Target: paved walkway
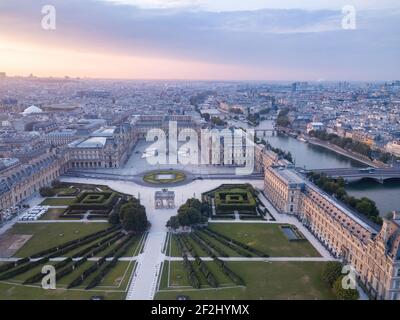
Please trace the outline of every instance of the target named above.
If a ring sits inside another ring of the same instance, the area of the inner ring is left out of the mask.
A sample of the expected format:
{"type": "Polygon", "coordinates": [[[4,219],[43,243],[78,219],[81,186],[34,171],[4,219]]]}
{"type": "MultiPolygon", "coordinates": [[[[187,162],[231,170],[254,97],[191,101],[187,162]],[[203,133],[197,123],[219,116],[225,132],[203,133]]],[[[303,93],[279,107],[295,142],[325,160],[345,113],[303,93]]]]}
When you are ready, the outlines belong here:
{"type": "MultiPolygon", "coordinates": [[[[176,214],[177,209],[172,209],[156,210],[154,207],[154,193],[156,189],[152,187],[145,187],[137,185],[131,182],[119,181],[114,181],[80,178],[62,178],[62,181],[69,182],[76,182],[94,184],[102,184],[107,185],[114,190],[130,194],[140,198],[141,203],[146,207],[147,216],[151,226],[143,251],[137,258],[137,266],[135,271],[132,275],[131,283],[128,290],[127,299],[132,300],[137,299],[144,300],[153,299],[156,290],[158,278],[161,271],[161,262],[166,258],[162,251],[167,233],[166,223],[171,216],[176,214]]],[[[236,220],[211,221],[215,223],[286,223],[295,225],[312,244],[322,256],[318,258],[287,257],[271,258],[263,258],[259,261],[310,261],[310,259],[317,259],[312,261],[330,261],[334,259],[331,255],[319,242],[295,217],[279,214],[271,204],[261,194],[260,199],[264,205],[271,213],[275,217],[276,221],[268,221],[262,220],[256,221],[240,220],[236,220]]],[[[236,183],[236,180],[197,180],[185,186],[172,187],[168,189],[175,192],[176,196],[175,201],[176,208],[183,204],[189,198],[193,197],[200,198],[202,193],[217,187],[225,183],[236,183]]],[[[247,181],[255,187],[259,188],[263,188],[263,181],[257,181],[247,181]]],[[[246,183],[245,180],[240,183],[246,183]]]]}
{"type": "Polygon", "coordinates": [[[76,220],[77,219],[71,220],[64,220],[58,219],[60,220],[44,220],[24,221],[18,221],[15,223],[23,224],[27,224],[54,223],[106,223],[109,221],[107,220],[97,220],[93,219],[93,220],[86,219],[82,219],[76,220]]]}
{"type": "MultiPolygon", "coordinates": [[[[0,258],[0,262],[13,262],[18,260],[22,258],[15,257],[11,257],[9,258],[0,258]]],[[[138,257],[134,256],[132,257],[121,257],[117,260],[120,261],[125,261],[127,262],[132,261],[136,261],[138,257]]],[[[66,257],[56,257],[54,258],[50,258],[49,261],[59,262],[64,260],[68,258],[66,257]]],[[[101,257],[92,257],[87,259],[89,261],[97,261],[101,259],[101,257]]],[[[72,261],[77,261],[83,258],[81,257],[77,257],[72,259],[74,260],[72,261]]],[[[30,261],[37,261],[41,259],[43,257],[39,257],[41,258],[30,259],[30,261]]],[[[112,257],[108,258],[105,259],[108,261],[110,261],[114,258],[112,257]]]]}
{"type": "MultiPolygon", "coordinates": [[[[162,252],[167,233],[166,223],[171,216],[176,215],[178,209],[166,209],[156,210],[154,207],[154,193],[157,189],[150,187],[140,186],[128,181],[116,181],[92,179],[63,177],[60,181],[94,184],[99,184],[106,185],[115,190],[133,195],[139,198],[141,202],[146,208],[147,217],[151,225],[144,247],[143,253],[138,256],[136,269],[132,275],[130,285],[126,299],[131,300],[146,300],[153,299],[156,292],[157,283],[161,269],[161,262],[165,260],[165,256],[162,252]]],[[[179,186],[167,188],[171,191],[175,191],[175,204],[176,208],[183,204],[188,198],[195,197],[200,199],[202,193],[217,187],[222,184],[237,183],[237,180],[231,179],[227,180],[196,180],[184,186],[179,186]]],[[[250,183],[256,187],[262,188],[264,181],[250,180],[241,180],[241,183],[250,183]]]]}
{"type": "MultiPolygon", "coordinates": [[[[219,257],[219,259],[224,261],[241,262],[277,262],[281,261],[283,262],[298,261],[311,262],[309,261],[315,262],[338,261],[338,260],[333,258],[317,257],[267,257],[269,258],[263,257],[219,257]]],[[[164,258],[169,261],[183,261],[183,257],[168,257],[164,258]]],[[[205,261],[213,261],[213,258],[209,257],[199,257],[205,261]]],[[[187,259],[194,261],[194,258],[191,257],[187,259]]]]}
{"type": "MultiPolygon", "coordinates": [[[[24,210],[18,215],[11,220],[4,223],[4,225],[0,227],[0,235],[4,233],[8,230],[12,228],[12,227],[15,223],[19,222],[19,220],[23,214],[24,213],[30,209],[28,208],[24,210]]],[[[26,205],[27,203],[30,207],[31,208],[40,204],[45,198],[38,196],[36,196],[26,201],[26,205]]]]}

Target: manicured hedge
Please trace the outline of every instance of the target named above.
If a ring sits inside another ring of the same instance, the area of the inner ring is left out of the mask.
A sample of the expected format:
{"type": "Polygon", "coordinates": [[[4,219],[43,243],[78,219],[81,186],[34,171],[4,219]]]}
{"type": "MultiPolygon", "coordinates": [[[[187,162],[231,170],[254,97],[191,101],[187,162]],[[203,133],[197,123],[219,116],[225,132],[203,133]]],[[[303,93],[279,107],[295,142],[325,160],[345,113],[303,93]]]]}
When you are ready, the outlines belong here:
{"type": "Polygon", "coordinates": [[[202,234],[196,230],[194,234],[195,238],[196,237],[199,242],[203,242],[216,252],[217,252],[219,256],[225,257],[229,257],[229,255],[222,249],[217,246],[211,241],[209,240],[202,234]]]}
{"type": "Polygon", "coordinates": [[[187,256],[186,255],[182,258],[184,259],[183,263],[185,268],[187,272],[189,282],[193,288],[199,289],[200,287],[200,282],[192,265],[187,256]]]}
{"type": "MultiPolygon", "coordinates": [[[[79,276],[70,283],[67,288],[69,289],[70,288],[75,287],[83,283],[86,278],[90,275],[96,271],[105,263],[107,258],[116,256],[118,252],[121,248],[125,248],[129,247],[130,243],[132,240],[133,234],[129,234],[120,244],[118,244],[116,248],[103,257],[93,265],[87,269],[79,276]]],[[[96,249],[94,251],[98,250],[100,249],[96,249]]]]}
{"type": "Polygon", "coordinates": [[[88,235],[74,240],[69,241],[65,243],[59,245],[39,252],[32,255],[31,254],[31,258],[36,258],[55,253],[72,245],[74,245],[80,243],[81,245],[87,243],[96,239],[106,234],[119,229],[122,227],[120,225],[116,225],[108,228],[88,235]]]}
{"type": "Polygon", "coordinates": [[[112,269],[117,263],[119,258],[123,256],[125,254],[129,247],[135,239],[136,238],[132,237],[130,239],[123,243],[123,244],[115,253],[113,259],[105,264],[101,270],[99,270],[99,274],[95,276],[85,289],[86,290],[88,290],[95,287],[100,284],[103,279],[112,269]]]}
{"type": "Polygon", "coordinates": [[[228,243],[233,244],[246,250],[249,251],[254,254],[261,257],[269,257],[269,255],[259,250],[247,245],[240,242],[236,240],[226,236],[208,228],[205,228],[201,230],[203,231],[208,234],[208,235],[213,236],[219,239],[219,241],[230,242],[228,243]]]}
{"type": "Polygon", "coordinates": [[[200,271],[202,272],[210,286],[213,287],[218,287],[218,283],[216,279],[207,266],[205,262],[200,259],[200,271]]]}
{"type": "Polygon", "coordinates": [[[93,250],[97,248],[102,248],[103,250],[114,243],[119,239],[125,235],[123,233],[119,231],[93,244],[88,247],[83,249],[76,253],[71,257],[75,258],[82,257],[93,250]]]}
{"type": "Polygon", "coordinates": [[[209,255],[209,256],[214,257],[216,256],[213,249],[204,242],[199,238],[195,235],[192,232],[191,236],[196,243],[200,246],[201,249],[209,255]]]}
{"type": "Polygon", "coordinates": [[[85,257],[77,261],[63,269],[59,271],[57,271],[56,278],[57,281],[64,277],[65,276],[73,272],[74,270],[87,261],[87,258],[85,257]]]}
{"type": "MultiPolygon", "coordinates": [[[[220,238],[215,235],[211,233],[206,233],[206,234],[214,239],[219,242],[228,247],[239,254],[240,255],[246,257],[251,257],[251,254],[247,251],[242,248],[235,245],[230,242],[229,241],[222,238],[220,238]]],[[[202,235],[202,233],[198,231],[198,235],[202,235]]]]}
{"type": "Polygon", "coordinates": [[[67,287],[67,289],[69,289],[78,286],[83,283],[86,278],[87,278],[93,273],[105,262],[106,262],[106,257],[103,257],[98,260],[98,261],[88,268],[79,276],[70,283],[67,287]]]}
{"type": "Polygon", "coordinates": [[[1,275],[0,276],[0,280],[5,280],[11,278],[15,276],[26,272],[29,270],[30,270],[43,263],[45,263],[49,261],[49,259],[50,258],[46,257],[36,261],[28,263],[14,269],[10,269],[12,270],[1,275]]]}
{"type": "Polygon", "coordinates": [[[74,203],[69,206],[69,211],[80,210],[103,210],[107,209],[111,210],[118,200],[118,195],[114,192],[100,192],[96,193],[90,192],[82,192],[76,199],[74,203]],[[92,195],[96,195],[103,196],[103,200],[105,200],[100,203],[98,202],[94,202],[86,203],[82,201],[88,201],[87,197],[92,194],[92,195]]]}
{"type": "MultiPolygon", "coordinates": [[[[40,272],[36,274],[25,280],[23,284],[30,284],[35,283],[42,280],[42,279],[45,275],[40,272]]],[[[58,270],[64,267],[70,263],[71,261],[72,263],[72,258],[68,258],[55,264],[54,267],[57,271],[58,270]]]]}
{"type": "Polygon", "coordinates": [[[4,264],[5,265],[0,266],[0,273],[7,271],[17,266],[21,265],[30,261],[30,259],[28,258],[21,258],[16,261],[4,264]]]}
{"type": "Polygon", "coordinates": [[[232,214],[218,214],[218,213],[215,215],[211,215],[211,219],[217,220],[221,219],[222,220],[234,220],[235,218],[234,213],[233,215],[233,211],[232,214]]]}
{"type": "Polygon", "coordinates": [[[228,267],[226,265],[223,261],[217,258],[214,258],[214,260],[220,268],[232,281],[238,285],[243,285],[244,287],[245,283],[244,280],[228,267]]]}

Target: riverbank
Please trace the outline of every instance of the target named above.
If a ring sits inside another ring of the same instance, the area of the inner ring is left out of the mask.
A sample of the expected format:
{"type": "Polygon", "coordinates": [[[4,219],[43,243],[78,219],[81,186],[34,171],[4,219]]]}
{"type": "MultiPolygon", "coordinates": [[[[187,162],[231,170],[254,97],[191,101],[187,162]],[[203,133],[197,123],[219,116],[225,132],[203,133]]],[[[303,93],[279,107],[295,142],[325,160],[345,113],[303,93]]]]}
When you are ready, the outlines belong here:
{"type": "MultiPolygon", "coordinates": [[[[304,141],[312,145],[315,145],[332,151],[346,157],[359,162],[367,166],[375,168],[384,168],[388,166],[382,162],[376,161],[371,161],[369,158],[359,154],[342,148],[338,146],[322,140],[302,134],[301,137],[304,141]]],[[[288,128],[276,127],[276,128],[279,133],[288,134],[294,138],[298,138],[298,134],[292,130],[288,128]]]]}
{"type": "Polygon", "coordinates": [[[376,168],[384,168],[388,166],[380,162],[374,161],[369,160],[368,158],[353,152],[344,149],[331,143],[327,142],[314,138],[309,137],[307,136],[303,136],[307,143],[320,146],[321,147],[326,148],[330,150],[357,161],[371,167],[376,168]]]}

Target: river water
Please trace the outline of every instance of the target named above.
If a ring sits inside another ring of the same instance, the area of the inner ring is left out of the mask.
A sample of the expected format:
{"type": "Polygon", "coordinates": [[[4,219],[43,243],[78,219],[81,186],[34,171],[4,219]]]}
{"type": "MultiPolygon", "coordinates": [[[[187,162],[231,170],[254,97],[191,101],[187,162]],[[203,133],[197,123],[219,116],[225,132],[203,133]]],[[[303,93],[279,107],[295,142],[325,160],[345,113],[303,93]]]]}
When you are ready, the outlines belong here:
{"type": "MultiPolygon", "coordinates": [[[[271,132],[266,132],[264,136],[257,135],[259,138],[263,138],[269,142],[272,146],[277,147],[283,150],[291,152],[296,166],[311,169],[339,168],[362,167],[365,165],[329,150],[318,146],[314,146],[289,136],[280,134],[273,135],[271,132]]],[[[375,201],[382,216],[393,210],[400,210],[400,180],[391,180],[387,181],[383,184],[369,180],[363,180],[361,181],[349,184],[346,188],[347,192],[352,195],[359,198],[365,196],[375,201]]],[[[267,120],[261,122],[257,129],[268,129],[273,127],[273,120],[267,120]]]]}

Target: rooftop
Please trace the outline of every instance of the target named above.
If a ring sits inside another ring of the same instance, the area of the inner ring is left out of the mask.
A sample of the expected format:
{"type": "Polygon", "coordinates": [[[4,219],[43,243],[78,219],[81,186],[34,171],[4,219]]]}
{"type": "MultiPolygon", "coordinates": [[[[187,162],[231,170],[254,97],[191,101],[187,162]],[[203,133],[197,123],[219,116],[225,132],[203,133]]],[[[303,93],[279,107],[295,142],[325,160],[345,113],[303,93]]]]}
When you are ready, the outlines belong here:
{"type": "Polygon", "coordinates": [[[83,140],[77,140],[71,143],[69,146],[77,148],[102,148],[105,146],[107,139],[106,137],[90,137],[90,138],[83,140]]]}
{"type": "Polygon", "coordinates": [[[93,137],[112,137],[115,132],[116,128],[117,127],[113,127],[115,126],[111,127],[101,128],[95,131],[90,135],[93,137]]]}

